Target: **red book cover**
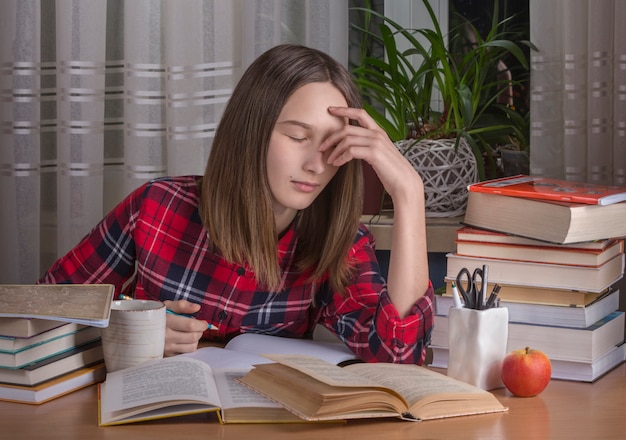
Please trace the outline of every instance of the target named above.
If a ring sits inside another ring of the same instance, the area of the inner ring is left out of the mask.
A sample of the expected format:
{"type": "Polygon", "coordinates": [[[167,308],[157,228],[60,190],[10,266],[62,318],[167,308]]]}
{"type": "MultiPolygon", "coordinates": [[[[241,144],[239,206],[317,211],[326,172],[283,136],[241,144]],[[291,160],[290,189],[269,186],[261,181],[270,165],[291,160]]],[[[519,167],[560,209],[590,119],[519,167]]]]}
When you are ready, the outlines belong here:
{"type": "Polygon", "coordinates": [[[606,205],[626,201],[626,187],[609,186],[541,177],[533,177],[525,175],[514,176],[480,182],[468,186],[469,191],[503,195],[523,198],[597,205],[606,205]]]}

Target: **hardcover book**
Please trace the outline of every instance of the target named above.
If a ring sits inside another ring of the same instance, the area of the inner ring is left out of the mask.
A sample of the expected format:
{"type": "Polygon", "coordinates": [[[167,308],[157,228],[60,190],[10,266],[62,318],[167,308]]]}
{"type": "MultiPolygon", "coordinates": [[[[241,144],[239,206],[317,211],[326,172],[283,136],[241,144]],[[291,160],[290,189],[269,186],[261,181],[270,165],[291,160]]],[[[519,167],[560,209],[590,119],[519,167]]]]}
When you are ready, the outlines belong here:
{"type": "Polygon", "coordinates": [[[24,284],[22,285],[0,285],[0,317],[49,319],[55,321],[73,322],[98,327],[108,327],[112,300],[114,295],[114,286],[105,284],[38,284],[30,285],[24,284]]]}
{"type": "Polygon", "coordinates": [[[0,400],[32,404],[41,404],[93,384],[100,382],[105,378],[106,372],[104,364],[105,363],[101,362],[97,364],[81,368],[33,386],[27,386],[8,384],[0,384],[0,400]]]}
{"type": "Polygon", "coordinates": [[[453,253],[448,253],[446,261],[446,278],[455,279],[461,268],[466,268],[472,273],[476,268],[480,268],[484,265],[488,265],[488,282],[506,285],[518,285],[532,287],[579,290],[597,292],[603,291],[622,278],[624,271],[624,254],[620,254],[600,266],[596,267],[549,264],[541,263],[464,256],[453,253]]]}
{"type": "Polygon", "coordinates": [[[606,205],[626,201],[626,188],[621,187],[569,181],[543,177],[533,177],[525,175],[514,176],[484,181],[469,185],[468,190],[472,192],[481,192],[516,197],[545,200],[559,201],[597,205],[606,205]]]}
{"type": "Polygon", "coordinates": [[[456,240],[457,254],[461,255],[488,258],[534,262],[542,263],[598,267],[624,252],[623,240],[615,240],[604,249],[589,249],[544,245],[538,246],[532,245],[510,244],[493,243],[476,241],[456,240]]]}
{"type": "Polygon", "coordinates": [[[24,318],[0,317],[0,336],[10,337],[25,338],[31,337],[66,324],[66,322],[46,319],[24,318]]]}
{"type": "Polygon", "coordinates": [[[606,206],[565,202],[561,202],[506,196],[499,194],[470,191],[468,195],[468,202],[463,223],[475,227],[542,241],[560,244],[578,243],[626,236],[626,224],[623,220],[626,216],[626,203],[615,203],[606,206]]]}
{"type": "MultiPolygon", "coordinates": [[[[498,296],[501,301],[523,303],[557,306],[579,308],[590,304],[610,292],[610,287],[599,292],[592,292],[570,289],[546,288],[516,285],[512,285],[500,285],[500,290],[498,296]]],[[[452,289],[451,285],[456,279],[445,276],[446,288],[443,296],[452,298],[452,289]]],[[[487,292],[492,292],[496,283],[489,282],[487,288],[487,292]]]]}
{"type": "Polygon", "coordinates": [[[22,368],[32,363],[41,361],[53,356],[69,351],[79,346],[93,341],[100,340],[101,334],[101,328],[84,326],[75,331],[34,346],[12,351],[0,351],[0,368],[22,368]]]}
{"type": "Polygon", "coordinates": [[[615,240],[611,238],[567,244],[563,244],[547,243],[544,241],[532,239],[510,234],[467,226],[463,226],[456,230],[456,236],[457,240],[499,244],[516,245],[541,246],[548,246],[557,247],[564,250],[568,249],[577,251],[580,250],[588,250],[601,251],[613,244],[615,240]]]}
{"type": "Polygon", "coordinates": [[[86,326],[76,323],[63,323],[59,326],[29,337],[18,337],[0,336],[0,352],[9,352],[14,353],[18,351],[33,347],[54,339],[58,338],[77,331],[86,326]]]}
{"type": "Polygon", "coordinates": [[[80,368],[94,364],[103,360],[103,354],[101,342],[98,340],[77,347],[40,361],[29,364],[17,369],[7,368],[0,368],[0,382],[17,385],[32,386],[80,368]]]}

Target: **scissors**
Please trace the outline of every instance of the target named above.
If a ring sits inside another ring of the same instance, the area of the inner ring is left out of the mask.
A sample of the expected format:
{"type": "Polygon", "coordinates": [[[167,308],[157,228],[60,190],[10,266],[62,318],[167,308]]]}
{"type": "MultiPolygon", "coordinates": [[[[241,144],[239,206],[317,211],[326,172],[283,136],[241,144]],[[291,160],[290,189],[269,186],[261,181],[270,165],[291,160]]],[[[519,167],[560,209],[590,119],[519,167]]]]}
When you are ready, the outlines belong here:
{"type": "Polygon", "coordinates": [[[486,275],[486,268],[484,265],[482,269],[476,268],[471,275],[467,268],[462,268],[457,275],[456,280],[457,285],[464,302],[466,308],[475,309],[479,310],[483,308],[483,300],[484,288],[487,284],[486,275]]]}

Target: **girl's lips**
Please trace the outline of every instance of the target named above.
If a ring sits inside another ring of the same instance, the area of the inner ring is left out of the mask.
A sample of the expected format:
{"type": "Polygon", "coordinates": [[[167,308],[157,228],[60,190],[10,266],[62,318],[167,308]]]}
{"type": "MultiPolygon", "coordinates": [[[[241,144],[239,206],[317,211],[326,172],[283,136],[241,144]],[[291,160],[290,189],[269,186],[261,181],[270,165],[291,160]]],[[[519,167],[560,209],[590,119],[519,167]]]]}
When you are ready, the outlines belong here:
{"type": "Polygon", "coordinates": [[[307,193],[313,192],[317,189],[318,185],[319,184],[305,182],[297,181],[293,181],[294,186],[300,191],[307,193]]]}

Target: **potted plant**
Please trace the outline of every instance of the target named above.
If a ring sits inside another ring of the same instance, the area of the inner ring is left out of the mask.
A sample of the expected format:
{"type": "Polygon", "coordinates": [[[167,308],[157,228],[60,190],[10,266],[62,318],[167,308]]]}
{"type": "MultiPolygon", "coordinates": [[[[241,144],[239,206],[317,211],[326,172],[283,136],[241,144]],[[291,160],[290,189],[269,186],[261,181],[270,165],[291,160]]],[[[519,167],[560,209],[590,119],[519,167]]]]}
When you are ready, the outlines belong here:
{"type": "Polygon", "coordinates": [[[511,108],[501,104],[502,98],[509,95],[513,86],[521,82],[512,78],[502,60],[506,57],[513,57],[525,72],[529,69],[528,58],[523,50],[524,46],[534,48],[530,42],[519,39],[520,34],[506,30],[510,17],[498,21],[498,0],[494,1],[493,17],[490,28],[485,36],[481,36],[473,24],[462,18],[448,35],[444,35],[428,0],[422,0],[432,23],[432,28],[407,29],[369,7],[352,9],[364,14],[363,25],[353,25],[368,43],[379,43],[384,49],[384,60],[363,51],[359,65],[352,69],[354,77],[364,99],[364,106],[368,112],[385,130],[421,174],[425,184],[427,216],[448,216],[461,215],[464,211],[467,195],[466,184],[489,177],[488,170],[495,170],[495,163],[493,145],[510,138],[525,139],[526,135],[519,131],[520,124],[511,117],[511,108]],[[432,105],[436,98],[440,99],[442,108],[438,109],[432,105]],[[378,18],[379,26],[371,25],[373,17],[378,18]],[[408,48],[400,50],[400,40],[408,48]]]}

